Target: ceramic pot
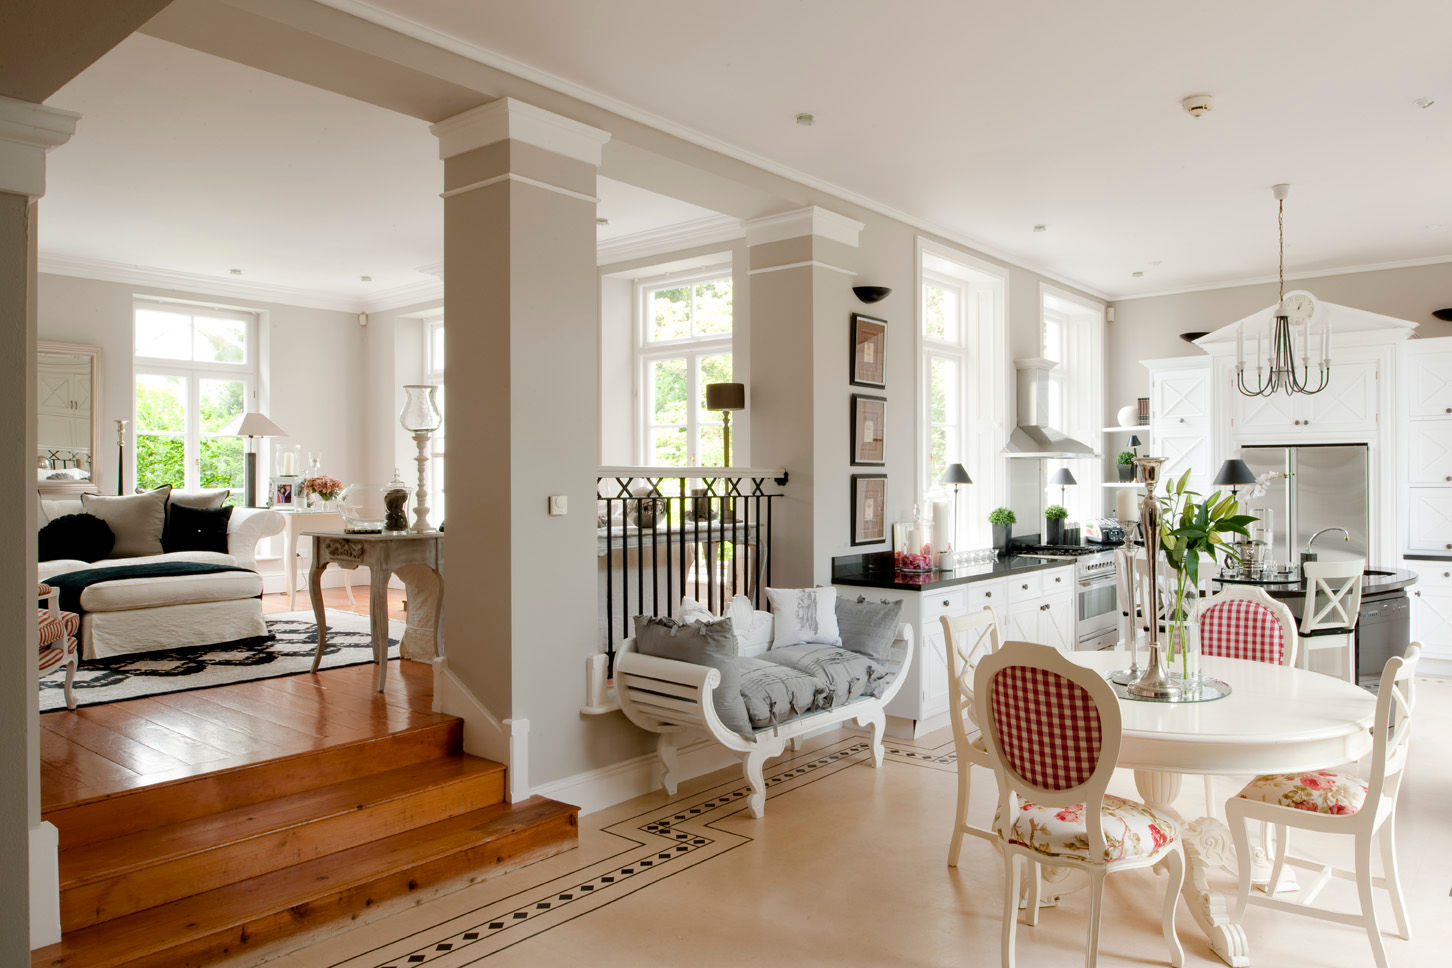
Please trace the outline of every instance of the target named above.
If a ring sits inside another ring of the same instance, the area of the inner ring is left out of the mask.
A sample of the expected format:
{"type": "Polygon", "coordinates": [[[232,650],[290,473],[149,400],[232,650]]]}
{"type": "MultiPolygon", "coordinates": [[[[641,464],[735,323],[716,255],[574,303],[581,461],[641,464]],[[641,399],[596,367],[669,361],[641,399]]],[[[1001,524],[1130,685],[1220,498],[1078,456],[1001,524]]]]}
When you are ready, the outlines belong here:
{"type": "Polygon", "coordinates": [[[1045,518],[1044,539],[1046,545],[1059,545],[1064,544],[1064,518],[1053,519],[1045,518]]]}
{"type": "Polygon", "coordinates": [[[1117,464],[1118,480],[1122,483],[1126,483],[1133,482],[1135,469],[1133,464],[1117,464]]]}
{"type": "Polygon", "coordinates": [[[1009,546],[1012,534],[1012,524],[992,524],[993,546],[998,549],[1001,555],[1007,556],[1009,552],[1009,546]]]}

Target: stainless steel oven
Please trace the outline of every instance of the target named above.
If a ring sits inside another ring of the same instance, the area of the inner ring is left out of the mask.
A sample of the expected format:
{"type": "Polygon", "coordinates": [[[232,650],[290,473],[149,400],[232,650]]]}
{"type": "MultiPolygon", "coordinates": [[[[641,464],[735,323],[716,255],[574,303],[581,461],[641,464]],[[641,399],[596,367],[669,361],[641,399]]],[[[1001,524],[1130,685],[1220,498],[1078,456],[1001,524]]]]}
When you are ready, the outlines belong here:
{"type": "Polygon", "coordinates": [[[1114,647],[1118,640],[1118,612],[1117,591],[1113,568],[1108,571],[1085,575],[1081,572],[1078,578],[1076,591],[1077,607],[1077,650],[1096,650],[1114,647]]]}

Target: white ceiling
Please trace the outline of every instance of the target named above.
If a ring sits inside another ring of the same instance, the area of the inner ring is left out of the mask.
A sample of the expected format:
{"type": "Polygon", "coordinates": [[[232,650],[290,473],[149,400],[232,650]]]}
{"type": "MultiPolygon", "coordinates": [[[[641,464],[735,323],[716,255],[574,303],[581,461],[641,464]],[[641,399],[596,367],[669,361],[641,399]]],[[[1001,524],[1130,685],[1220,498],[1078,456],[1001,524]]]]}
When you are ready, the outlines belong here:
{"type": "MultiPolygon", "coordinates": [[[[355,309],[392,294],[394,305],[436,287],[442,258],[442,169],[435,140],[423,121],[137,33],[52,97],[52,103],[83,114],[75,138],[47,158],[47,193],[41,203],[40,240],[42,268],[127,277],[127,266],[168,273],[184,283],[273,290],[278,300],[355,309]]],[[[601,242],[711,217],[706,209],[602,177],[598,185],[601,242]]]]}
{"type": "Polygon", "coordinates": [[[1274,182],[1293,184],[1287,207],[1287,260],[1292,272],[1452,257],[1452,63],[1446,56],[1452,13],[1448,0],[1221,0],[1209,3],[1120,0],[1114,3],[825,0],[732,0],[730,4],[665,0],[531,0],[322,0],[372,18],[376,9],[473,44],[486,61],[512,60],[657,116],[706,140],[799,172],[1116,297],[1266,277],[1275,267],[1274,182]],[[1198,121],[1181,112],[1180,98],[1203,91],[1217,96],[1216,110],[1198,121]],[[811,129],[793,123],[799,110],[817,115],[811,129]],[[1441,102],[1423,111],[1412,102],[1430,94],[1441,102]]]}

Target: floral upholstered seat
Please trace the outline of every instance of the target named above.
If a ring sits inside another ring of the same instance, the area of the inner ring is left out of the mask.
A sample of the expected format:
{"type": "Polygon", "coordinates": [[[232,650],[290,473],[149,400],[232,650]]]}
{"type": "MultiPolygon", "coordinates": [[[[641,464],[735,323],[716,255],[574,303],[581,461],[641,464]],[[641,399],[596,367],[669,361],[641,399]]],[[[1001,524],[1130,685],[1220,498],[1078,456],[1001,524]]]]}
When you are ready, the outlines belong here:
{"type": "Polygon", "coordinates": [[[1103,801],[1102,824],[1105,846],[1103,858],[1091,858],[1083,804],[1066,807],[1047,807],[1020,800],[1020,813],[1012,828],[1011,842],[1048,856],[1107,862],[1154,856],[1173,843],[1178,835],[1175,821],[1141,803],[1107,794],[1103,801]]]}
{"type": "Polygon", "coordinates": [[[46,606],[37,610],[39,641],[38,668],[42,676],[62,666],[66,668],[65,693],[68,708],[75,709],[73,682],[78,660],[79,650],[76,636],[80,625],[80,616],[76,613],[58,610],[58,590],[50,585],[37,584],[37,598],[46,602],[46,606]]]}
{"type": "Polygon", "coordinates": [[[1369,785],[1358,778],[1326,770],[1299,773],[1267,775],[1257,777],[1244,787],[1237,796],[1244,799],[1272,804],[1310,812],[1338,815],[1356,814],[1365,802],[1369,785]]]}

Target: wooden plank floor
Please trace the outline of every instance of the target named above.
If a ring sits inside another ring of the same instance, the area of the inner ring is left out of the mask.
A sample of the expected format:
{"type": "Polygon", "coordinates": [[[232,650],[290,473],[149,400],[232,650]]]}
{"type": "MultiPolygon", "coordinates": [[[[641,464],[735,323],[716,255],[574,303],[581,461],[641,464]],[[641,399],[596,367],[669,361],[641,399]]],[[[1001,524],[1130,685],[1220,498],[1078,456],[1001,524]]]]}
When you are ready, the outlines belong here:
{"type": "MultiPolygon", "coordinates": [[[[432,669],[422,663],[392,660],[384,694],[373,692],[374,667],[370,664],[321,671],[316,677],[304,674],[41,714],[42,810],[137,787],[381,735],[440,719],[432,711],[432,669]]],[[[342,588],[325,590],[326,607],[367,613],[366,590],[351,610],[342,588]]],[[[264,597],[264,613],[287,611],[285,594],[264,597]]],[[[390,617],[403,618],[402,591],[390,591],[390,617]]]]}

